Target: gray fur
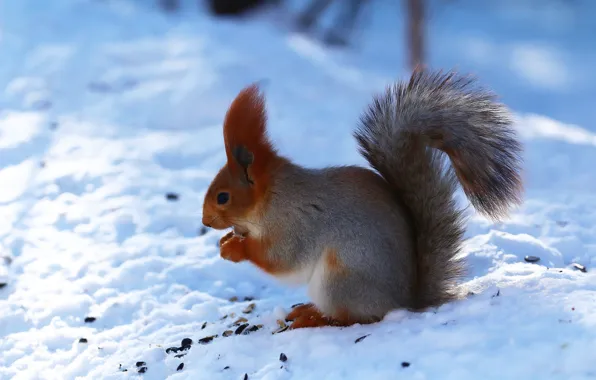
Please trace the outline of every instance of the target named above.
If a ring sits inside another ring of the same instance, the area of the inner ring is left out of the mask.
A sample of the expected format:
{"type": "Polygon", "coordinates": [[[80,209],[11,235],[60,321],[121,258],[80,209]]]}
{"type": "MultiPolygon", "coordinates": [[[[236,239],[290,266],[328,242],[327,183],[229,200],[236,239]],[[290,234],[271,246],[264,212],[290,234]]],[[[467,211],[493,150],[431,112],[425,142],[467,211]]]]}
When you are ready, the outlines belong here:
{"type": "Polygon", "coordinates": [[[360,127],[355,133],[363,154],[378,173],[359,167],[338,167],[316,170],[288,164],[280,168],[270,189],[270,203],[260,219],[261,227],[274,240],[268,255],[290,271],[302,273],[300,280],[308,283],[313,301],[323,312],[332,315],[340,309],[363,321],[377,320],[397,308],[422,309],[455,299],[457,282],[463,270],[463,263],[457,258],[464,234],[464,219],[453,198],[459,179],[467,183],[466,194],[479,211],[495,218],[505,215],[509,206],[520,201],[521,183],[519,175],[521,146],[516,140],[506,108],[495,102],[489,93],[469,88],[472,81],[449,74],[416,72],[408,83],[398,83],[375,99],[362,118],[360,127]],[[328,249],[335,249],[340,262],[347,270],[340,275],[324,271],[323,258],[328,249]],[[453,168],[444,169],[444,153],[432,147],[442,149],[454,157],[453,168]]]}
{"type": "Polygon", "coordinates": [[[313,288],[312,275],[327,249],[335,249],[341,262],[349,274],[345,276],[327,276],[324,286],[327,300],[314,299],[315,304],[324,312],[333,315],[337,308],[347,309],[354,315],[365,320],[382,318],[390,309],[409,307],[412,303],[415,268],[413,250],[413,233],[407,211],[396,198],[393,191],[379,175],[368,169],[350,166],[321,169],[306,169],[289,163],[275,176],[276,180],[272,187],[272,197],[263,222],[264,229],[274,236],[282,237],[269,251],[273,258],[284,262],[295,270],[301,268],[306,272],[301,281],[309,283],[311,294],[318,290],[313,288]]]}
{"type": "Polygon", "coordinates": [[[506,107],[496,102],[492,94],[481,89],[474,89],[472,80],[452,73],[446,74],[420,71],[414,73],[408,83],[397,83],[382,96],[376,98],[362,118],[360,127],[355,134],[365,158],[390,184],[398,196],[410,209],[416,232],[416,249],[418,272],[415,307],[420,308],[441,304],[455,297],[453,289],[464,267],[456,257],[459,252],[464,232],[462,213],[456,206],[453,199],[458,177],[473,186],[463,188],[470,201],[480,212],[494,219],[504,216],[511,205],[520,203],[521,186],[520,169],[521,144],[516,140],[509,113],[506,107]],[[452,160],[453,169],[444,170],[443,154],[429,145],[456,155],[457,160],[452,160]]]}

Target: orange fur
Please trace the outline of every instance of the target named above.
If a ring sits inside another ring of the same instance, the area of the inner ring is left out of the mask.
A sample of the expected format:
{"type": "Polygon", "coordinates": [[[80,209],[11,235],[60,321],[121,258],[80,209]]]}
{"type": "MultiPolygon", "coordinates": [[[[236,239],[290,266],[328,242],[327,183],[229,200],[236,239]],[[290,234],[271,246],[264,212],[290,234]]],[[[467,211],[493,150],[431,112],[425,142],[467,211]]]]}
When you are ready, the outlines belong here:
{"type": "Polygon", "coordinates": [[[203,224],[216,229],[223,229],[234,227],[236,231],[244,235],[249,234],[260,236],[263,231],[259,231],[259,221],[268,203],[269,191],[272,180],[279,168],[289,161],[285,158],[278,156],[267,136],[266,125],[267,121],[264,98],[255,84],[247,87],[240,92],[229,107],[225,117],[223,130],[227,163],[221,169],[212,182],[206,194],[203,209],[203,224]],[[220,192],[226,192],[230,194],[230,201],[224,205],[217,204],[217,197],[220,192]]]}
{"type": "Polygon", "coordinates": [[[302,305],[296,307],[286,316],[286,320],[294,322],[291,324],[290,329],[306,328],[330,326],[341,327],[346,327],[360,322],[358,320],[352,319],[346,311],[338,311],[337,315],[330,317],[324,315],[318,310],[314,304],[310,303],[302,305]]]}
{"type": "Polygon", "coordinates": [[[336,249],[331,248],[326,250],[325,255],[325,260],[326,268],[331,274],[340,275],[347,273],[347,269],[340,260],[336,249]]]}
{"type": "Polygon", "coordinates": [[[282,274],[288,270],[280,266],[279,263],[269,259],[267,254],[270,244],[269,240],[265,238],[256,238],[249,235],[245,237],[234,236],[232,232],[220,239],[220,253],[223,258],[234,262],[238,262],[248,260],[266,272],[275,275],[282,274]]]}
{"type": "Polygon", "coordinates": [[[234,262],[239,262],[247,260],[247,254],[243,238],[233,235],[233,231],[225,236],[220,240],[220,253],[221,257],[227,260],[234,262]],[[231,234],[233,236],[228,236],[231,234]]]}
{"type": "Polygon", "coordinates": [[[258,85],[254,84],[247,87],[240,92],[230,106],[226,114],[224,122],[224,140],[229,170],[236,176],[243,175],[243,170],[234,157],[233,151],[236,147],[243,146],[254,156],[254,162],[249,166],[248,173],[254,183],[256,200],[261,200],[269,185],[273,168],[284,161],[278,154],[268,138],[266,129],[267,119],[264,96],[260,93],[258,85]]]}
{"type": "Polygon", "coordinates": [[[219,247],[221,248],[223,244],[229,240],[234,236],[234,232],[232,231],[231,231],[228,233],[220,239],[219,243],[219,247]]]}
{"type": "Polygon", "coordinates": [[[309,304],[300,305],[296,307],[286,316],[286,320],[293,322],[290,328],[293,329],[311,327],[319,327],[329,325],[331,321],[330,319],[324,317],[320,311],[316,308],[314,304],[308,303],[309,304]]]}

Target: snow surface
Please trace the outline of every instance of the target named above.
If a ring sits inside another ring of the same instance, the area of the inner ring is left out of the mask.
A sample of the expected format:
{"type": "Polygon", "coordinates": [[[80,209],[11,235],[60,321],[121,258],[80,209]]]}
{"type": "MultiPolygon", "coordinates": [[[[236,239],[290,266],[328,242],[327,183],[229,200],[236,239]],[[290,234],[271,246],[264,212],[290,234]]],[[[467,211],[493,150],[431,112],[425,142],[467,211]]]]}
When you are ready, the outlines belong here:
{"type": "Polygon", "coordinates": [[[596,204],[594,166],[596,159],[595,95],[594,2],[581,1],[436,2],[430,13],[431,66],[473,72],[514,109],[526,148],[527,202],[505,223],[494,225],[475,215],[470,220],[465,251],[471,266],[464,285],[475,293],[467,299],[420,315],[397,311],[375,325],[290,331],[271,335],[291,305],[306,300],[304,289],[286,287],[247,264],[234,264],[220,259],[216,245],[222,232],[200,230],[202,200],[206,187],[224,159],[220,126],[227,106],[241,87],[258,80],[266,84],[272,136],[282,152],[304,165],[362,164],[350,132],[371,95],[395,79],[405,77],[400,2],[377,0],[378,7],[366,14],[366,31],[355,39],[355,49],[333,50],[320,45],[316,39],[292,33],[286,22],[297,1],[282,12],[236,22],[211,20],[193,1],[184,1],[179,12],[168,16],[141,0],[0,1],[0,233],[0,283],[8,283],[0,291],[0,379],[212,379],[353,379],[596,379],[596,256],[596,204]],[[241,315],[264,328],[247,335],[220,336],[241,315]],[[187,337],[196,342],[183,358],[164,351],[187,337]],[[542,258],[538,265],[524,262],[526,254],[542,258]],[[198,344],[197,339],[219,334],[210,344],[198,344]],[[146,362],[147,372],[138,374],[137,361],[146,362]],[[241,312],[253,301],[257,307],[249,315],[241,312]],[[572,263],[585,265],[587,274],[573,268],[572,263]],[[180,195],[178,200],[166,200],[168,191],[180,195]],[[289,360],[278,360],[282,351],[289,360]]]}

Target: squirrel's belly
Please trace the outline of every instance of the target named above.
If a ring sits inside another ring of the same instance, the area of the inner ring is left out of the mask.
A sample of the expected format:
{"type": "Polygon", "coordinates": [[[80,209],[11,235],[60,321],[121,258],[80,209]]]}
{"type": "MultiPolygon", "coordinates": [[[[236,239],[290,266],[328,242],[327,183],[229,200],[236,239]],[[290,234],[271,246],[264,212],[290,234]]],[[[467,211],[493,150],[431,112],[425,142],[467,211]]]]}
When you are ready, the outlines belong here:
{"type": "Polygon", "coordinates": [[[304,285],[308,283],[310,279],[313,272],[312,265],[308,265],[288,273],[285,273],[274,276],[280,281],[289,285],[304,285]]]}
{"type": "Polygon", "coordinates": [[[308,285],[308,294],[311,300],[319,309],[319,310],[324,311],[328,309],[329,300],[327,295],[326,288],[326,275],[328,275],[329,269],[328,267],[327,269],[323,257],[315,266],[310,277],[308,285]]]}
{"type": "Polygon", "coordinates": [[[277,279],[289,285],[307,285],[308,289],[308,294],[312,302],[319,308],[324,308],[328,303],[328,298],[325,291],[326,281],[326,276],[329,272],[329,269],[325,267],[325,262],[324,258],[322,258],[315,263],[305,266],[295,271],[281,275],[276,275],[277,279]]]}
{"type": "Polygon", "coordinates": [[[295,285],[307,285],[308,289],[308,295],[311,300],[319,309],[323,310],[327,309],[329,302],[326,289],[327,283],[327,276],[333,271],[327,267],[327,263],[324,256],[316,262],[305,266],[291,273],[276,277],[285,283],[295,285]]]}

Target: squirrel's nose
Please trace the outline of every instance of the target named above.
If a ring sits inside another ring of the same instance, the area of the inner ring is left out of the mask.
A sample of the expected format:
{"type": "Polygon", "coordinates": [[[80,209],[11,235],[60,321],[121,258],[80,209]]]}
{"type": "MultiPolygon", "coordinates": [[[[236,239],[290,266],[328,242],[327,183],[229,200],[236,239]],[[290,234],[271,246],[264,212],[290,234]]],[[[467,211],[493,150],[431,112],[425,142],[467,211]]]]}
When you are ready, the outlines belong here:
{"type": "Polygon", "coordinates": [[[214,219],[209,217],[203,216],[202,220],[202,224],[207,227],[211,228],[211,223],[213,220],[214,219]]]}

